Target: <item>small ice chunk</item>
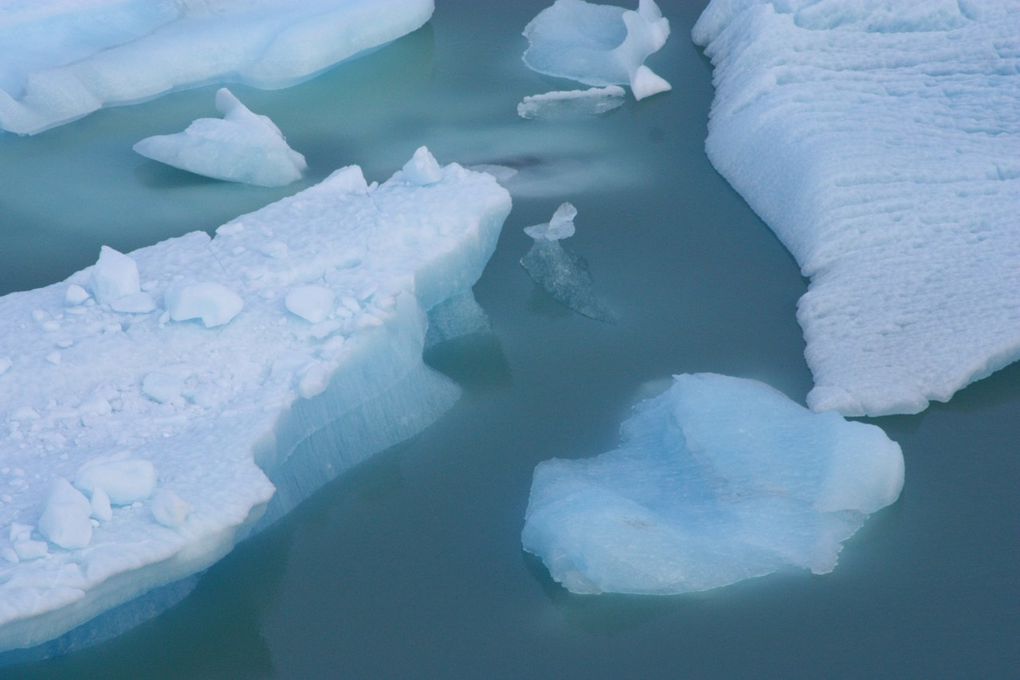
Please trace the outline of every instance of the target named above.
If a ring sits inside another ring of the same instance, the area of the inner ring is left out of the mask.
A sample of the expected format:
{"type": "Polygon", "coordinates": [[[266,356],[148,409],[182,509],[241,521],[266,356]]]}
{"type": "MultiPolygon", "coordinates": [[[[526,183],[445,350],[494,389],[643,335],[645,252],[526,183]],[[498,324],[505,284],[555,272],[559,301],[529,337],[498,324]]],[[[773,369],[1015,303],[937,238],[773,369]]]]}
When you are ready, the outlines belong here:
{"type": "Polygon", "coordinates": [[[523,119],[569,119],[602,114],[618,108],[624,104],[625,89],[616,85],[611,85],[601,88],[594,87],[586,90],[553,91],[542,94],[526,96],[517,106],[517,113],[523,119]]]}
{"type": "Polygon", "coordinates": [[[57,478],[52,484],[38,526],[39,532],[51,542],[60,547],[68,550],[84,548],[91,542],[93,528],[90,521],[91,507],[88,499],[65,479],[57,478]]]}
{"type": "Polygon", "coordinates": [[[166,292],[166,305],[172,320],[181,321],[200,319],[206,327],[215,327],[228,323],[242,310],[244,303],[240,296],[224,286],[214,282],[201,282],[174,286],[166,292]]]}
{"type": "Polygon", "coordinates": [[[630,83],[632,91],[636,100],[640,100],[653,95],[672,90],[671,84],[646,66],[642,65],[635,70],[631,77],[630,83]]]}
{"type": "Polygon", "coordinates": [[[442,170],[434,156],[430,152],[427,147],[423,146],[417,149],[412,157],[403,167],[403,175],[406,180],[414,184],[425,186],[439,182],[443,178],[442,170]]]}
{"type": "Polygon", "coordinates": [[[13,544],[15,555],[20,561],[28,561],[45,557],[48,553],[48,547],[46,543],[42,541],[32,540],[24,540],[13,544]]]}
{"type": "Polygon", "coordinates": [[[96,395],[83,402],[79,408],[79,413],[83,415],[102,416],[108,415],[112,412],[112,408],[108,400],[98,395],[96,395]]]}
{"type": "Polygon", "coordinates": [[[152,493],[156,485],[157,478],[155,466],[148,460],[132,458],[120,459],[95,459],[82,466],[75,477],[75,486],[89,494],[94,493],[97,488],[102,489],[107,495],[113,505],[126,505],[148,498],[152,493]]]}
{"type": "Polygon", "coordinates": [[[548,223],[535,225],[524,228],[525,233],[537,241],[552,241],[565,239],[575,235],[574,219],[577,215],[576,207],[568,202],[564,202],[557,209],[548,223]]]}
{"type": "Polygon", "coordinates": [[[151,295],[145,292],[140,292],[132,294],[126,295],[110,302],[110,306],[113,311],[121,313],[144,314],[154,311],[156,309],[156,305],[151,295]]]}
{"type": "Polygon", "coordinates": [[[112,508],[110,499],[107,493],[100,487],[97,487],[92,490],[90,502],[91,516],[100,521],[110,521],[112,518],[112,508]]]}
{"type": "Polygon", "coordinates": [[[97,301],[101,304],[108,304],[120,298],[138,293],[140,289],[140,281],[138,267],[132,258],[114,249],[104,245],[101,249],[99,259],[92,269],[90,285],[97,301]]]}
{"type": "Polygon", "coordinates": [[[58,351],[54,351],[48,354],[47,354],[45,358],[48,363],[55,365],[59,365],[62,361],[62,354],[58,351]]]}
{"type": "Polygon", "coordinates": [[[90,296],[87,290],[83,287],[77,284],[70,284],[65,293],[65,303],[69,306],[75,306],[83,304],[90,296]]]}
{"type": "Polygon", "coordinates": [[[152,499],[151,510],[154,519],[160,524],[167,527],[174,528],[181,526],[186,520],[191,511],[191,505],[182,499],[174,492],[168,489],[159,489],[152,499]]]}
{"type": "Polygon", "coordinates": [[[317,285],[303,285],[292,289],[286,294],[285,303],[287,310],[311,323],[318,323],[325,320],[333,310],[335,299],[334,293],[331,289],[317,285]]]}
{"type": "Polygon", "coordinates": [[[322,393],[327,389],[332,373],[325,364],[319,363],[315,363],[308,367],[304,372],[299,382],[298,389],[299,393],[303,398],[308,399],[312,398],[322,393]]]}
{"type": "Polygon", "coordinates": [[[761,382],[712,374],[676,375],[669,391],[639,404],[621,429],[621,447],[588,460],[547,460],[536,467],[522,538],[525,550],[541,557],[555,579],[575,593],[675,594],[715,588],[794,567],[821,574],[833,571],[843,543],[861,527],[868,515],[896,501],[904,483],[904,463],[900,447],[876,426],[848,421],[834,413],[813,413],[761,382]]]}
{"type": "Polygon", "coordinates": [[[147,137],[134,145],[135,152],[152,159],[197,174],[218,179],[268,187],[284,186],[300,179],[307,166],[304,156],[290,148],[280,130],[268,117],[253,113],[226,88],[221,88],[216,95],[216,108],[224,115],[223,119],[201,118],[193,121],[183,133],[147,137]]]}
{"type": "Polygon", "coordinates": [[[518,170],[510,166],[495,164],[479,164],[470,166],[467,169],[479,172],[483,172],[488,174],[495,178],[499,183],[504,183],[510,180],[518,174],[518,170]]]}
{"type": "Polygon", "coordinates": [[[559,0],[541,12],[525,27],[524,34],[530,43],[522,58],[529,68],[543,74],[570,79],[596,86],[630,84],[636,100],[669,89],[668,83],[643,66],[645,60],[664,46],[670,32],[669,23],[653,0],[640,0],[636,11],[614,6],[588,3],[581,0],[559,0]]]}
{"type": "Polygon", "coordinates": [[[184,382],[180,377],[160,372],[153,372],[144,376],[142,383],[142,392],[150,399],[158,403],[169,403],[180,399],[184,386],[184,382]]]}

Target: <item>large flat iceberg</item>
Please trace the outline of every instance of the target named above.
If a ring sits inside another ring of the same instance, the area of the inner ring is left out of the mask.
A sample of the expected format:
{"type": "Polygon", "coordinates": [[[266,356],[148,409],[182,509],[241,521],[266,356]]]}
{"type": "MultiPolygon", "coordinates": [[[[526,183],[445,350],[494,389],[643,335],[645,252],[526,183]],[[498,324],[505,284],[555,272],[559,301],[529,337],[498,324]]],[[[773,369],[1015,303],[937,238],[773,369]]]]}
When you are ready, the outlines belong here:
{"type": "Polygon", "coordinates": [[[713,0],[694,27],[693,36],[713,61],[716,90],[706,147],[709,158],[790,250],[811,283],[797,310],[807,343],[806,358],[816,381],[807,403],[816,410],[834,409],[848,415],[920,412],[932,400],[947,401],[957,390],[1020,358],[1020,12],[1015,1],[982,2],[883,0],[849,2],[794,0],[713,0]]]}
{"type": "Polygon", "coordinates": [[[904,465],[900,447],[875,426],[846,421],[836,413],[814,414],[763,383],[711,374],[677,375],[667,392],[639,404],[622,427],[621,448],[587,460],[547,460],[536,467],[522,538],[525,550],[540,556],[556,580],[576,593],[674,594],[711,589],[798,566],[819,574],[833,571],[843,542],[856,532],[868,515],[896,501],[903,485],[904,465]]]}
{"type": "Polygon", "coordinates": [[[511,199],[492,177],[451,164],[441,168],[424,148],[408,166],[430,168],[429,177],[402,169],[382,185],[368,185],[356,165],[338,171],[316,186],[219,227],[215,239],[199,231],[126,254],[105,247],[98,263],[55,285],[0,297],[0,317],[5,321],[0,406],[0,650],[36,645],[55,637],[111,607],[203,569],[226,554],[247,533],[262,526],[351,465],[422,430],[449,408],[460,393],[454,384],[422,363],[428,311],[450,299],[464,300],[494,250],[511,199]],[[327,443],[296,449],[297,444],[326,427],[331,433],[327,443]]]}
{"type": "Polygon", "coordinates": [[[410,33],[429,21],[435,6],[430,0],[215,0],[0,0],[0,127],[11,132],[33,134],[80,117],[108,105],[131,103],[183,88],[215,82],[237,81],[263,88],[284,88],[346,59],[410,33]]]}

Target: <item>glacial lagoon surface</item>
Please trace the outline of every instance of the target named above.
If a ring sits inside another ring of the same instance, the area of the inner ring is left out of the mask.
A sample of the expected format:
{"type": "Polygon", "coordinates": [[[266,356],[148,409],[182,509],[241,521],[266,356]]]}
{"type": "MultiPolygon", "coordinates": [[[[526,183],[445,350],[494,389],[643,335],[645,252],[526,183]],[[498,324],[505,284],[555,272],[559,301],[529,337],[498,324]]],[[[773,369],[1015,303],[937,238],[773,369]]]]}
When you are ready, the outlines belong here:
{"type": "Polygon", "coordinates": [[[812,384],[794,311],[806,285],[790,255],[708,162],[703,150],[712,91],[710,65],[688,36],[704,2],[661,2],[673,35],[647,63],[675,89],[582,121],[522,120],[515,107],[524,96],[578,85],[530,72],[519,59],[527,43],[519,32],[547,1],[440,0],[430,24],[405,38],[286,90],[230,87],[252,110],[269,115],[310,165],[303,181],[272,190],[208,180],[151,162],[130,150],[142,137],[179,131],[197,117],[214,115],[214,86],[179,92],[143,104],[106,110],[34,137],[0,136],[0,294],[47,285],[93,263],[103,243],[127,251],[196,229],[209,229],[317,182],[338,167],[357,162],[369,180],[384,180],[424,143],[444,162],[512,166],[514,206],[493,259],[474,292],[491,319],[494,334],[466,338],[428,352],[426,361],[462,384],[465,393],[451,411],[420,435],[350,471],[204,573],[190,594],[163,613],[109,641],[53,659],[0,667],[0,677],[487,677],[1007,677],[1019,664],[1020,600],[1016,441],[1020,430],[1020,365],[1011,366],[918,415],[869,419],[903,447],[907,481],[898,503],[874,515],[847,544],[834,573],[775,575],[696,595],[659,598],[571,595],[554,582],[539,561],[521,551],[520,533],[535,464],[551,457],[580,458],[613,448],[631,405],[673,373],[710,371],[766,381],[802,404],[812,384]],[[589,264],[596,291],[615,312],[616,323],[601,323],[568,311],[535,286],[518,262],[532,244],[521,228],[542,222],[567,199],[578,207],[577,234],[565,243],[589,264]]]}

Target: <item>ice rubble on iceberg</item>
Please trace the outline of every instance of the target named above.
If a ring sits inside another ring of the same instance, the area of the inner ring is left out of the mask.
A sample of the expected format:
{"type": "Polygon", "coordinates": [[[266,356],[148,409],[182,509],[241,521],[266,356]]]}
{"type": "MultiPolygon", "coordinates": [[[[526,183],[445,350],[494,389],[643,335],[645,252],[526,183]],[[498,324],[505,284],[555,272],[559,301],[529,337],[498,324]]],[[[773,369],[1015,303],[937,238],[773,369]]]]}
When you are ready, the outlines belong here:
{"type": "Polygon", "coordinates": [[[554,299],[580,314],[599,321],[612,322],[615,316],[595,294],[593,283],[586,260],[565,247],[559,242],[574,235],[575,231],[574,219],[577,214],[576,207],[566,201],[558,207],[549,222],[527,227],[523,230],[533,239],[533,246],[520,262],[534,282],[547,291],[554,299]]]}
{"type": "Polygon", "coordinates": [[[807,403],[816,410],[834,409],[849,415],[918,412],[1020,357],[1020,13],[1015,2],[895,1],[713,0],[694,27],[693,36],[713,61],[716,90],[705,148],[711,160],[790,250],[811,283],[797,310],[807,343],[806,358],[816,381],[807,403]]]}
{"type": "Polygon", "coordinates": [[[614,6],[593,4],[580,0],[557,0],[554,4],[538,14],[523,30],[530,44],[523,57],[525,64],[534,71],[548,75],[572,79],[593,86],[629,85],[637,100],[671,89],[671,85],[643,64],[645,60],[663,47],[670,33],[669,23],[653,0],[640,0],[637,11],[614,6]]]}
{"type": "Polygon", "coordinates": [[[0,558],[0,650],[34,645],[56,637],[102,611],[210,566],[254,527],[261,526],[358,461],[422,430],[454,402],[459,389],[422,363],[427,310],[468,293],[494,250],[511,198],[491,177],[453,164],[441,167],[422,149],[415,157],[440,173],[426,185],[403,170],[381,185],[368,185],[356,165],[338,171],[318,185],[221,226],[214,239],[198,231],[123,255],[105,249],[100,263],[49,287],[0,297],[0,318],[5,319],[4,351],[10,365],[0,378],[0,558]],[[158,307],[145,315],[116,312],[113,303],[136,290],[139,279],[158,307]],[[329,445],[294,447],[324,426],[331,434],[329,445]],[[180,291],[189,288],[185,313],[174,313],[180,291]],[[45,359],[55,346],[63,356],[58,368],[45,359]]]}
{"type": "Polygon", "coordinates": [[[526,96],[517,106],[517,113],[523,119],[567,119],[602,114],[622,106],[625,92],[621,87],[614,85],[601,88],[592,88],[585,90],[554,91],[541,94],[526,96]]]}
{"type": "Polygon", "coordinates": [[[197,174],[219,179],[268,187],[284,186],[300,179],[307,166],[304,156],[289,147],[280,129],[266,116],[253,113],[226,88],[222,88],[216,93],[215,104],[223,119],[201,118],[194,121],[181,133],[153,136],[141,140],[132,147],[136,152],[151,159],[197,174]]]}
{"type": "Polygon", "coordinates": [[[621,448],[588,460],[547,460],[536,467],[522,538],[524,549],[541,557],[555,580],[576,593],[674,594],[711,589],[797,566],[819,574],[833,571],[843,542],[856,532],[868,515],[896,501],[903,485],[904,465],[900,448],[875,426],[847,421],[836,413],[812,413],[761,382],[711,374],[677,375],[667,392],[639,404],[622,427],[621,448]]]}
{"type": "Polygon", "coordinates": [[[217,81],[239,81],[261,88],[286,87],[350,57],[410,33],[428,21],[434,9],[434,0],[309,0],[298,3],[285,0],[39,0],[0,0],[0,127],[11,132],[33,134],[80,117],[108,105],[132,103],[174,90],[217,81]]]}

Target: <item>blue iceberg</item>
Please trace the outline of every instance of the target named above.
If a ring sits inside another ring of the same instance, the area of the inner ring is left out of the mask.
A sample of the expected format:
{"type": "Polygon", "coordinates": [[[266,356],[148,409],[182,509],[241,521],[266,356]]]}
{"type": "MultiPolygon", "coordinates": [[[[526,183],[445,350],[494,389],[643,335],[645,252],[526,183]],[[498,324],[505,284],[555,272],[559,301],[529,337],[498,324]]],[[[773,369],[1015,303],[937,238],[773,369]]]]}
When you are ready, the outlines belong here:
{"type": "Polygon", "coordinates": [[[813,413],[761,382],[712,374],[677,375],[669,389],[660,396],[641,402],[622,427],[620,448],[587,460],[552,459],[536,466],[522,539],[525,550],[542,558],[553,578],[575,593],[674,594],[707,590],[791,568],[803,568],[819,575],[833,571],[843,543],[859,529],[868,515],[896,501],[904,481],[904,463],[900,447],[875,426],[847,421],[836,413],[813,413]]]}

